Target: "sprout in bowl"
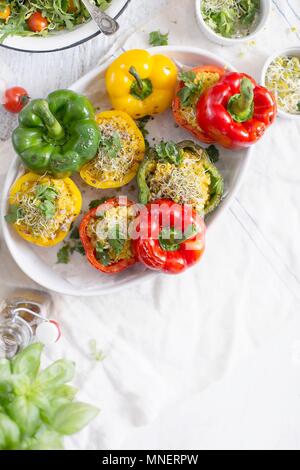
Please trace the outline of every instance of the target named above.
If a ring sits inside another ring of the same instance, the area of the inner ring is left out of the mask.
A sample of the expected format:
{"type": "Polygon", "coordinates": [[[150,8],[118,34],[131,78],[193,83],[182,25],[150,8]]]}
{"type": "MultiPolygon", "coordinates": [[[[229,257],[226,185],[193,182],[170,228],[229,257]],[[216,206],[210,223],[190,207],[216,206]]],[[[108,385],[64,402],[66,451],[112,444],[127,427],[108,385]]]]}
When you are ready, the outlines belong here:
{"type": "Polygon", "coordinates": [[[280,115],[287,118],[300,119],[300,48],[293,48],[275,54],[269,58],[264,67],[262,77],[262,83],[273,92],[276,98],[280,115]]]}
{"type": "Polygon", "coordinates": [[[266,23],[270,14],[271,4],[270,0],[196,0],[196,10],[199,26],[209,39],[221,45],[231,45],[251,39],[255,36],[262,30],[266,23]]]}

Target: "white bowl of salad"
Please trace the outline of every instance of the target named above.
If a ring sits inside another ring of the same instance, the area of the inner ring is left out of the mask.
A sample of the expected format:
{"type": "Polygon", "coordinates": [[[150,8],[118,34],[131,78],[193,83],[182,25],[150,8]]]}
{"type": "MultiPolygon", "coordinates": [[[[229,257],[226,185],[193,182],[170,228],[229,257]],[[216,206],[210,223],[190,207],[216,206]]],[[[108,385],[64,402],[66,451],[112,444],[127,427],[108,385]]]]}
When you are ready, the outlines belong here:
{"type": "MultiPolygon", "coordinates": [[[[16,50],[30,52],[51,52],[70,48],[83,43],[96,36],[100,33],[96,25],[90,18],[89,14],[80,0],[13,0],[1,2],[0,15],[0,45],[4,47],[16,50]]],[[[117,18],[123,13],[131,0],[91,0],[100,8],[106,11],[112,17],[117,18]]]]}
{"type": "Polygon", "coordinates": [[[295,47],[282,50],[269,57],[263,68],[261,81],[263,86],[265,86],[273,92],[276,98],[278,106],[278,112],[279,116],[289,119],[296,119],[300,120],[300,47],[295,47]]]}
{"type": "Polygon", "coordinates": [[[251,40],[265,27],[271,12],[271,0],[195,0],[196,10],[196,16],[201,30],[210,40],[220,45],[227,46],[232,46],[247,41],[251,40]]]}

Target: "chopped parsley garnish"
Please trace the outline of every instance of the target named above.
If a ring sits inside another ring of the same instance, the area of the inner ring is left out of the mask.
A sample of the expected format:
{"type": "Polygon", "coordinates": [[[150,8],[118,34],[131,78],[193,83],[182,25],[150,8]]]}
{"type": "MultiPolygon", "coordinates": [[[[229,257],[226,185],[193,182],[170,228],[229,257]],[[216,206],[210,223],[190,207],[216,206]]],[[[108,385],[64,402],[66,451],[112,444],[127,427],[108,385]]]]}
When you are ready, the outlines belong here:
{"type": "Polygon", "coordinates": [[[168,45],[169,41],[169,33],[164,34],[159,30],[155,31],[150,32],[149,37],[149,44],[154,47],[159,46],[163,46],[168,45]]]}
{"type": "Polygon", "coordinates": [[[193,71],[186,72],[181,72],[179,75],[179,79],[183,82],[184,86],[178,91],[178,96],[180,100],[183,107],[187,107],[192,105],[195,98],[201,94],[203,85],[201,81],[196,81],[197,77],[196,73],[193,71]]]}
{"type": "Polygon", "coordinates": [[[169,163],[174,164],[178,166],[182,161],[184,156],[184,154],[183,150],[178,147],[173,141],[166,142],[163,142],[163,141],[155,146],[155,150],[160,161],[165,161],[169,163]]]}
{"type": "Polygon", "coordinates": [[[48,220],[54,217],[56,211],[56,207],[55,202],[58,196],[58,191],[53,187],[49,185],[45,184],[35,186],[35,195],[38,201],[39,201],[38,205],[38,209],[40,210],[47,220],[48,220]]]}
{"type": "Polygon", "coordinates": [[[100,148],[111,158],[116,158],[121,150],[122,148],[122,142],[120,136],[118,132],[114,132],[111,137],[109,137],[101,136],[100,141],[100,148]]]}
{"type": "Polygon", "coordinates": [[[7,215],[5,215],[5,218],[6,222],[11,224],[17,222],[18,219],[22,216],[22,212],[20,206],[15,204],[11,205],[10,204],[9,209],[7,215]]]}
{"type": "Polygon", "coordinates": [[[124,248],[126,242],[126,238],[122,232],[121,233],[120,226],[116,225],[114,232],[115,232],[113,237],[107,239],[110,246],[115,254],[117,256],[121,254],[124,248]]]}
{"type": "Polygon", "coordinates": [[[148,134],[149,136],[149,132],[146,128],[146,124],[147,125],[151,118],[151,116],[146,116],[144,117],[136,120],[136,122],[137,126],[141,132],[144,138],[145,142],[146,150],[148,150],[150,145],[148,140],[147,139],[148,134]]]}
{"type": "Polygon", "coordinates": [[[89,209],[91,210],[96,208],[100,205],[104,203],[105,203],[108,198],[106,197],[102,197],[104,198],[92,200],[89,204],[89,209]]]}
{"type": "Polygon", "coordinates": [[[70,261],[70,250],[68,245],[65,245],[58,251],[57,256],[57,263],[60,264],[68,264],[70,261]]]}
{"type": "Polygon", "coordinates": [[[216,163],[219,159],[219,150],[214,146],[216,145],[210,145],[206,150],[207,153],[212,163],[216,163]]]}
{"type": "Polygon", "coordinates": [[[108,252],[107,249],[106,250],[101,242],[97,242],[96,247],[96,257],[99,262],[104,266],[108,266],[111,264],[111,260],[108,252]]]}
{"type": "Polygon", "coordinates": [[[75,226],[70,233],[68,241],[64,242],[64,246],[58,251],[57,256],[57,263],[60,264],[67,264],[69,263],[71,259],[71,255],[76,252],[82,255],[85,255],[85,251],[81,241],[80,238],[79,231],[78,227],[75,226]]]}

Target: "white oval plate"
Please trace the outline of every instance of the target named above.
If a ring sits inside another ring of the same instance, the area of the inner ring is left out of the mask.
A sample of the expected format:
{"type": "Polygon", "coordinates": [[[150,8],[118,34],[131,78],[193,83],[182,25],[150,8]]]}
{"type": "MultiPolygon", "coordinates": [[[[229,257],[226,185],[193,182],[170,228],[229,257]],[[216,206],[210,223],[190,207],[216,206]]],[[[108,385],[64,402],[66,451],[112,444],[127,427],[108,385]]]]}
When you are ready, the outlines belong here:
{"type": "MultiPolygon", "coordinates": [[[[71,31],[65,30],[50,34],[45,37],[33,36],[29,37],[11,36],[8,37],[1,46],[7,48],[20,51],[37,53],[58,51],[74,47],[83,43],[95,37],[101,33],[93,21],[90,21],[77,27],[71,31]]],[[[131,0],[114,0],[111,6],[107,9],[107,13],[116,19],[125,11],[131,0]]]]}
{"type": "MultiPolygon", "coordinates": [[[[18,158],[16,155],[9,169],[3,189],[1,205],[1,219],[5,241],[15,261],[24,272],[37,283],[48,289],[64,294],[78,296],[88,296],[99,295],[113,292],[126,286],[136,284],[157,274],[137,264],[123,273],[111,276],[99,272],[90,266],[83,256],[74,253],[71,262],[67,265],[56,265],[56,257],[59,247],[44,249],[26,243],[4,220],[4,215],[7,210],[7,201],[10,188],[22,169],[18,158]]],[[[208,229],[217,221],[236,193],[244,175],[251,153],[250,149],[234,152],[228,150],[220,149],[220,160],[217,164],[224,177],[226,191],[224,199],[214,213],[206,219],[208,229]]],[[[154,53],[163,53],[179,63],[189,66],[212,64],[234,70],[234,68],[215,55],[201,49],[169,46],[149,50],[154,53]]],[[[109,107],[108,98],[105,91],[104,80],[104,73],[113,57],[109,62],[99,68],[94,69],[71,87],[74,91],[86,94],[92,101],[96,107],[100,106],[102,110],[109,107]]],[[[148,127],[150,131],[150,142],[155,136],[157,140],[172,138],[177,141],[191,138],[190,134],[182,129],[175,128],[170,109],[167,112],[155,118],[148,127]]],[[[99,198],[105,195],[124,194],[134,199],[137,195],[132,193],[132,184],[122,189],[122,192],[96,190],[87,186],[76,175],[75,180],[83,192],[84,206],[84,211],[90,200],[99,198]]]]}

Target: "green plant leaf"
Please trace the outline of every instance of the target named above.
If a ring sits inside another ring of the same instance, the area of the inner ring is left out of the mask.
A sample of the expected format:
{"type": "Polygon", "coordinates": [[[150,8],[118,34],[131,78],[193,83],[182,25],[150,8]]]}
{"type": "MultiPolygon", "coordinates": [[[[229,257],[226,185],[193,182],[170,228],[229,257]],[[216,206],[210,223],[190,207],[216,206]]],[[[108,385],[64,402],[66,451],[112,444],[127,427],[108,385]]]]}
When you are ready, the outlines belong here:
{"type": "Polygon", "coordinates": [[[14,449],[18,446],[20,438],[20,431],[16,423],[10,419],[6,414],[0,413],[0,450],[7,450],[14,449]]]}
{"type": "Polygon", "coordinates": [[[75,371],[75,365],[73,361],[62,359],[55,362],[44,370],[40,372],[36,380],[35,385],[37,385],[39,389],[46,389],[64,384],[73,379],[75,371]]]}
{"type": "Polygon", "coordinates": [[[92,200],[89,204],[89,208],[90,210],[96,208],[100,205],[104,203],[108,198],[109,197],[104,197],[100,199],[92,200]]]}
{"type": "Polygon", "coordinates": [[[14,421],[18,425],[20,430],[23,435],[32,436],[38,429],[40,425],[40,416],[38,408],[26,398],[23,396],[15,398],[7,407],[8,414],[14,421]]]}
{"type": "Polygon", "coordinates": [[[0,362],[0,381],[5,379],[6,381],[11,375],[10,361],[6,359],[1,359],[0,362]]]}
{"type": "Polygon", "coordinates": [[[11,382],[14,394],[18,396],[26,395],[29,392],[31,383],[30,378],[28,375],[23,374],[19,373],[21,374],[13,374],[11,378],[11,382]]]}
{"type": "Polygon", "coordinates": [[[219,154],[219,150],[213,144],[206,148],[206,151],[208,155],[211,162],[214,163],[218,162],[220,153],[219,154]]]}
{"type": "Polygon", "coordinates": [[[70,249],[69,245],[65,245],[58,251],[57,256],[57,264],[68,264],[70,261],[70,249]]]}
{"type": "Polygon", "coordinates": [[[168,45],[169,41],[169,33],[164,34],[159,30],[155,31],[150,32],[149,37],[149,44],[154,47],[159,46],[163,46],[168,45]]]}
{"type": "Polygon", "coordinates": [[[78,432],[85,426],[93,419],[98,415],[99,411],[100,410],[95,407],[84,403],[79,402],[75,403],[71,403],[65,406],[60,407],[57,411],[52,426],[54,430],[62,434],[67,435],[71,435],[78,432]]]}
{"type": "Polygon", "coordinates": [[[19,353],[17,355],[12,361],[12,372],[15,374],[22,374],[28,376],[31,380],[35,378],[39,370],[40,366],[40,362],[41,354],[44,346],[40,343],[34,343],[19,353]]]}
{"type": "Polygon", "coordinates": [[[50,430],[44,427],[37,433],[35,438],[29,441],[26,450],[63,450],[64,448],[62,440],[62,436],[58,433],[54,431],[50,430]]]}
{"type": "Polygon", "coordinates": [[[17,222],[17,220],[21,217],[22,213],[20,208],[18,205],[14,204],[12,205],[10,205],[9,208],[8,212],[5,216],[5,218],[6,222],[11,224],[17,222]]]}

